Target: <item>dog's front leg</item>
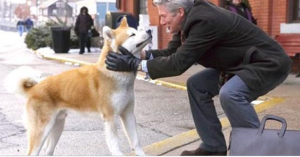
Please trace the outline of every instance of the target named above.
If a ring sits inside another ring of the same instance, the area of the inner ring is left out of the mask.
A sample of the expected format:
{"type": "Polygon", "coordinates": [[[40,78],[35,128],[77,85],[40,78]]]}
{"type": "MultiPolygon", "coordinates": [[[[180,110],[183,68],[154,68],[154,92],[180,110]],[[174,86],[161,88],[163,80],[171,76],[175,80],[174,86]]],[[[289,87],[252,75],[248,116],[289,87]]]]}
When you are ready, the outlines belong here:
{"type": "Polygon", "coordinates": [[[106,139],[109,149],[113,156],[114,155],[123,156],[123,154],[120,149],[119,144],[117,132],[116,122],[116,118],[114,115],[114,117],[105,121],[105,125],[106,139]]]}
{"type": "Polygon", "coordinates": [[[122,113],[121,116],[123,126],[124,130],[127,135],[129,141],[133,150],[134,150],[136,155],[142,156],[146,155],[145,154],[140,144],[139,139],[137,134],[136,119],[134,113],[134,101],[130,103],[129,103],[122,113]]]}

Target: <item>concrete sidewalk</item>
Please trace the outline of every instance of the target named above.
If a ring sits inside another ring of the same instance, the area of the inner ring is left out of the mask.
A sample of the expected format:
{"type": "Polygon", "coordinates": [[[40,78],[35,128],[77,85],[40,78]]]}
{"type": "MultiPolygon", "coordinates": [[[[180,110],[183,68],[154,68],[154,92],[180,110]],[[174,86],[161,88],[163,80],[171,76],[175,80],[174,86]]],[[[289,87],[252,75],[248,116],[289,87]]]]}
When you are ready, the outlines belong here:
{"type": "MultiPolygon", "coordinates": [[[[288,129],[293,130],[300,130],[300,123],[298,123],[300,116],[300,78],[295,78],[295,74],[290,74],[286,81],[281,85],[274,90],[269,93],[265,96],[259,98],[257,101],[253,102],[255,108],[259,115],[260,119],[268,114],[275,115],[282,117],[286,119],[288,125],[288,129]]],[[[192,150],[198,147],[201,141],[197,134],[196,130],[192,130],[172,137],[163,141],[158,142],[145,147],[144,148],[147,155],[155,155],[174,156],[178,156],[184,150],[192,150]]],[[[64,53],[58,54],[41,52],[41,51],[36,53],[37,55],[43,58],[80,66],[93,63],[96,63],[99,57],[100,53],[85,53],[84,55],[80,55],[77,53],[64,53]]],[[[186,86],[185,88],[187,78],[193,74],[203,69],[203,67],[199,65],[193,65],[190,69],[180,76],[166,78],[153,81],[153,83],[178,89],[179,90],[186,90],[186,86]]],[[[225,116],[220,119],[223,127],[223,131],[228,143],[231,129],[230,124],[225,116]]],[[[267,128],[279,129],[282,125],[278,123],[269,122],[271,123],[267,123],[267,128]]],[[[139,77],[143,78],[146,75],[143,73],[138,73],[139,77]]]]}

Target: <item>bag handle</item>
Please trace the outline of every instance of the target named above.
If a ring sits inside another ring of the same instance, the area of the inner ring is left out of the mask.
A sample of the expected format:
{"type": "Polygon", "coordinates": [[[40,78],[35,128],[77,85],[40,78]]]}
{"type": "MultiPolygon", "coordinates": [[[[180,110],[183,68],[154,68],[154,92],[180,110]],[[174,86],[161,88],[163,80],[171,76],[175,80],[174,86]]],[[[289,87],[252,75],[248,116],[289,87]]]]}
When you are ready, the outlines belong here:
{"type": "Polygon", "coordinates": [[[262,122],[259,128],[258,133],[259,134],[261,135],[262,134],[265,127],[265,124],[267,120],[274,120],[282,123],[282,126],[280,131],[278,135],[282,137],[283,136],[284,136],[287,126],[287,124],[284,118],[278,117],[279,116],[270,115],[266,115],[262,120],[262,122]]]}

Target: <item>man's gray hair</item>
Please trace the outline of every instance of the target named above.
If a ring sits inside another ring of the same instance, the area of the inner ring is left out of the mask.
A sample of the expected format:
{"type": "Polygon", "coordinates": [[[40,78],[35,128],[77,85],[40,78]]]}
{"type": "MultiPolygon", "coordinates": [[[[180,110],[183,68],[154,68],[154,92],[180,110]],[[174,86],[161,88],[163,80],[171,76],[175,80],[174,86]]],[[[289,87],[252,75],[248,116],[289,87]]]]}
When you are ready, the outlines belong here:
{"type": "Polygon", "coordinates": [[[186,13],[191,7],[192,9],[193,3],[194,5],[194,0],[153,0],[153,4],[157,6],[160,5],[164,5],[171,13],[175,13],[179,8],[183,8],[185,11],[186,13]]]}

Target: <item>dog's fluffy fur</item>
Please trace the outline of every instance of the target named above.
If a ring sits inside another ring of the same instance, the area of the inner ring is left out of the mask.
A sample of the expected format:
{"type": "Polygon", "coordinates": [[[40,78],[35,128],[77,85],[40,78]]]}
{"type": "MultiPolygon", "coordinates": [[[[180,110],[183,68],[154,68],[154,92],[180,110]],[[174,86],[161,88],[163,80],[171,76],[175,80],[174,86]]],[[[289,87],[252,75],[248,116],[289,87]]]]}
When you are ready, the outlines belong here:
{"type": "Polygon", "coordinates": [[[8,76],[6,84],[10,90],[26,96],[28,100],[26,106],[25,112],[26,122],[25,126],[27,130],[28,142],[28,150],[27,155],[39,155],[41,149],[47,138],[47,155],[53,155],[55,147],[63,130],[65,119],[69,110],[85,113],[97,114],[101,116],[105,123],[106,140],[110,151],[113,155],[123,155],[120,150],[117,137],[116,122],[117,117],[120,116],[130,142],[132,149],[134,149],[137,155],[145,155],[139,143],[134,113],[134,86],[135,74],[132,72],[116,72],[107,70],[105,62],[106,55],[111,51],[118,52],[117,46],[121,45],[138,57],[141,50],[147,43],[151,37],[146,31],[137,31],[129,26],[125,17],[118,28],[113,30],[108,27],[103,27],[103,33],[105,41],[99,60],[96,64],[86,66],[65,72],[58,75],[48,77],[40,82],[38,79],[41,73],[28,67],[23,67],[11,72],[8,76]]]}

